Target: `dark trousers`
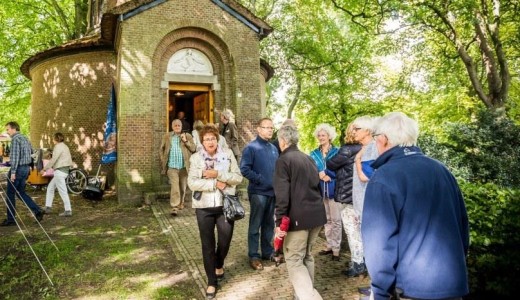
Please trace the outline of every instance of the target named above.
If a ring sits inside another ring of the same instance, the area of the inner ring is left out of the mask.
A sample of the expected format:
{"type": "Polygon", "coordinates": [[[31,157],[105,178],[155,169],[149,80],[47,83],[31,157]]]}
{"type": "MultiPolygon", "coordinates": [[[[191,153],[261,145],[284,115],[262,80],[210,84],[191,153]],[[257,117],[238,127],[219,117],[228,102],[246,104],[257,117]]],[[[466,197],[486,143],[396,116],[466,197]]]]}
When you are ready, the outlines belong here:
{"type": "Polygon", "coordinates": [[[7,190],[6,192],[7,196],[7,220],[14,223],[16,214],[16,195],[20,198],[33,213],[35,215],[40,212],[40,208],[25,191],[26,181],[29,175],[30,168],[27,164],[26,166],[19,166],[16,171],[16,177],[13,183],[10,180],[11,176],[11,172],[8,172],[7,177],[8,175],[7,190]]]}
{"type": "Polygon", "coordinates": [[[248,255],[250,259],[269,259],[274,253],[273,241],[275,225],[274,219],[275,197],[271,197],[257,194],[248,194],[250,203],[250,215],[248,233],[248,255]],[[261,250],[261,255],[258,253],[259,243],[261,250]]]}
{"type": "Polygon", "coordinates": [[[196,214],[199,230],[202,248],[202,252],[204,267],[208,281],[208,285],[217,286],[217,279],[215,269],[219,269],[223,267],[225,259],[229,250],[234,228],[234,221],[227,221],[223,214],[222,207],[212,208],[196,209],[196,214]],[[217,231],[217,240],[215,237],[214,230],[216,225],[217,231]]]}

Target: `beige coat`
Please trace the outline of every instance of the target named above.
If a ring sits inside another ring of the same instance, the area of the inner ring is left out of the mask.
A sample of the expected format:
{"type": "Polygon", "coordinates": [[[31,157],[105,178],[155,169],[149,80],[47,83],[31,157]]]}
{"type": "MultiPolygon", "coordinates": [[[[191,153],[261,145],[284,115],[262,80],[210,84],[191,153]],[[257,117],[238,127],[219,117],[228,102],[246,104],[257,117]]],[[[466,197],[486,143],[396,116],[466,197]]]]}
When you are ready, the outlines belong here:
{"type": "MultiPolygon", "coordinates": [[[[203,156],[200,151],[194,154],[191,158],[191,166],[188,173],[188,185],[191,191],[201,191],[202,193],[200,200],[192,199],[192,208],[203,208],[223,206],[222,196],[216,187],[216,181],[226,182],[228,186],[223,190],[227,194],[235,195],[236,191],[236,187],[243,179],[235,157],[230,149],[224,149],[225,152],[230,162],[228,170],[218,172],[217,178],[207,179],[203,178],[202,174],[205,169],[205,162],[203,156]]],[[[219,169],[217,165],[215,169],[219,169]]]]}
{"type": "Polygon", "coordinates": [[[43,170],[47,170],[51,168],[56,169],[58,169],[64,167],[71,167],[73,166],[73,162],[72,160],[70,151],[67,145],[62,142],[56,144],[53,150],[53,152],[51,160],[44,166],[43,170]]]}
{"type": "MultiPolygon", "coordinates": [[[[161,173],[165,175],[167,174],[169,156],[171,144],[171,138],[176,134],[173,132],[169,132],[164,135],[161,143],[160,150],[161,169],[161,173]]],[[[181,142],[181,151],[183,156],[184,164],[188,171],[190,167],[190,158],[192,154],[196,150],[196,146],[193,140],[193,138],[189,133],[185,133],[187,138],[187,142],[181,142]]]]}

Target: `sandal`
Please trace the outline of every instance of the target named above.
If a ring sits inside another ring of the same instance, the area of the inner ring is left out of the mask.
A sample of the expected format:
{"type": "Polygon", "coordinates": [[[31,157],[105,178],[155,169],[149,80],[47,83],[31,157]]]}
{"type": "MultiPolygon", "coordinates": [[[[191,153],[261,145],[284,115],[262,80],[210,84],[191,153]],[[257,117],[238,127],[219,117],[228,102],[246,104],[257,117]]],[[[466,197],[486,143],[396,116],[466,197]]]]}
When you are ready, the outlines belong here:
{"type": "Polygon", "coordinates": [[[217,287],[215,286],[211,286],[211,285],[207,287],[206,292],[206,299],[214,299],[216,295],[217,291],[217,287]],[[214,288],[213,292],[208,292],[208,290],[212,287],[214,288]]]}
{"type": "MultiPolygon", "coordinates": [[[[223,279],[225,274],[225,272],[223,268],[221,268],[222,272],[223,273],[219,274],[216,272],[215,272],[217,279],[223,279]]],[[[217,268],[216,271],[218,270],[217,268]]]]}

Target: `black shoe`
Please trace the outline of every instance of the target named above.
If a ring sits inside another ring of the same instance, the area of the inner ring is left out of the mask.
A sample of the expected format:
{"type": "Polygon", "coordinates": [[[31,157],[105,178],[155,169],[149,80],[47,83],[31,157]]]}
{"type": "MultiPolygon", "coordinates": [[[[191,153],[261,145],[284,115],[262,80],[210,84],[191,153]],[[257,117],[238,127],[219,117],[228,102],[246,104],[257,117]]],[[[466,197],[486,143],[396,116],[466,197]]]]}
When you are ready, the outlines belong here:
{"type": "Polygon", "coordinates": [[[349,269],[345,270],[342,271],[342,274],[348,277],[356,277],[360,275],[364,274],[367,272],[366,267],[364,263],[353,263],[351,267],[349,269]]]}
{"type": "Polygon", "coordinates": [[[224,278],[225,276],[225,271],[221,274],[216,274],[216,278],[220,280],[224,278]]]}
{"type": "Polygon", "coordinates": [[[320,255],[328,255],[333,254],[333,250],[322,250],[317,253],[320,255]]]}
{"type": "Polygon", "coordinates": [[[7,219],[3,221],[0,225],[1,226],[15,226],[16,224],[16,222],[14,221],[8,221],[7,219]]]}
{"type": "Polygon", "coordinates": [[[42,221],[44,216],[44,215],[43,211],[40,210],[39,212],[35,214],[35,216],[38,222],[42,221]]]}
{"type": "Polygon", "coordinates": [[[340,256],[338,255],[332,255],[332,261],[340,261],[340,256]]]}

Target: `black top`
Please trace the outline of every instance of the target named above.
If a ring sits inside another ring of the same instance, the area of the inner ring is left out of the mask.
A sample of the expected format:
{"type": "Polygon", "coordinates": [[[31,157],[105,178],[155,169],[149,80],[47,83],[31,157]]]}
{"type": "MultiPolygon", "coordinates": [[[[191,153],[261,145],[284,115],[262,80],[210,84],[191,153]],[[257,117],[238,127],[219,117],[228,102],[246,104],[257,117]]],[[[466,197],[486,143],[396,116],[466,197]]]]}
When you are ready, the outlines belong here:
{"type": "Polygon", "coordinates": [[[339,150],[336,156],[333,157],[327,161],[327,167],[328,169],[336,172],[336,181],[334,199],[336,202],[348,204],[352,203],[352,195],[353,173],[354,160],[357,153],[361,150],[362,146],[359,144],[344,144],[339,150]]]}
{"type": "Polygon", "coordinates": [[[310,156],[303,153],[294,145],[284,150],[276,162],[275,173],[273,181],[276,199],[275,210],[276,226],[280,225],[283,216],[288,216],[290,219],[290,224],[289,231],[307,230],[324,225],[327,221],[324,204],[319,189],[319,183],[320,181],[316,165],[310,156]]]}

